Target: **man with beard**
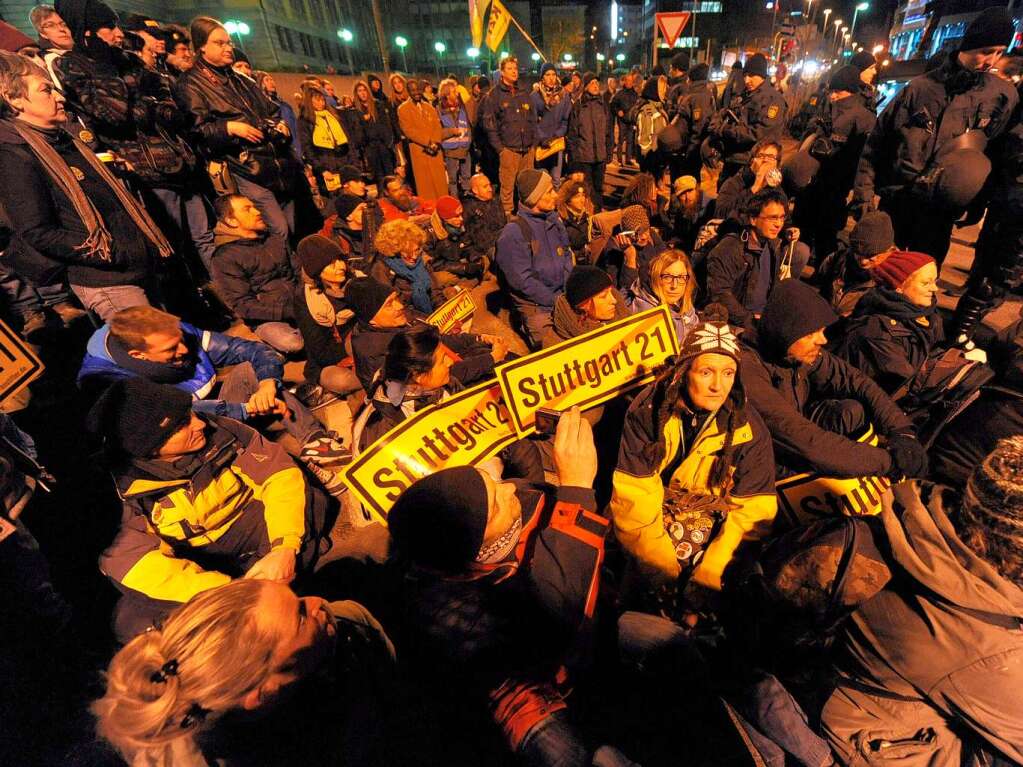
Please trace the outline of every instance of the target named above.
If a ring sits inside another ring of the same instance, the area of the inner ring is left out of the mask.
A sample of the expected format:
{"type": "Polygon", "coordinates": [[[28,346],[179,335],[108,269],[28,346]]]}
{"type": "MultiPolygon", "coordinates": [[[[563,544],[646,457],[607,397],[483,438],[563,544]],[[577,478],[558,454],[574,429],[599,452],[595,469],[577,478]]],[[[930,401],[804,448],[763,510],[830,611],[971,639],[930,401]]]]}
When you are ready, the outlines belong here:
{"type": "Polygon", "coordinates": [[[699,186],[695,176],[685,175],[675,179],[672,189],[672,195],[665,216],[668,225],[667,238],[687,253],[691,253],[701,227],[708,221],[707,214],[710,209],[710,201],[699,186]]]}
{"type": "Polygon", "coordinates": [[[414,196],[408,186],[396,174],[385,178],[383,184],[383,198],[379,200],[384,222],[399,219],[414,219],[429,216],[434,210],[435,200],[424,200],[417,196],[414,196]]]}

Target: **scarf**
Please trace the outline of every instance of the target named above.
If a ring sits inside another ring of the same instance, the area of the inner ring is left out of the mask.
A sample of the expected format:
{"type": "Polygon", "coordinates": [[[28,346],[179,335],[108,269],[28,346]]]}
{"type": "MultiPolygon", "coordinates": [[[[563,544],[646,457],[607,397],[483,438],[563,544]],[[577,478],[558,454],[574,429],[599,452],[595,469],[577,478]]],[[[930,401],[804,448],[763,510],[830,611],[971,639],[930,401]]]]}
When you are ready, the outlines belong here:
{"type": "Polygon", "coordinates": [[[489,545],[484,545],[477,554],[475,561],[482,564],[491,564],[500,562],[507,558],[517,544],[521,535],[522,527],[521,515],[509,529],[509,530],[489,545]]]}
{"type": "MultiPolygon", "coordinates": [[[[38,160],[56,188],[68,197],[88,233],[87,238],[76,248],[86,259],[109,263],[112,259],[112,239],[99,213],[84,192],[65,161],[47,140],[44,132],[19,124],[19,120],[11,120],[10,124],[24,140],[38,160]]],[[[117,180],[91,150],[76,138],[67,134],[78,152],[115,194],[133,221],[156,248],[160,256],[164,258],[171,256],[173,252],[169,243],[145,210],[121,182],[117,180]]]]}
{"type": "Polygon", "coordinates": [[[414,266],[409,267],[400,256],[392,256],[384,260],[387,266],[398,275],[411,283],[412,289],[411,301],[414,308],[421,312],[428,314],[432,313],[434,309],[431,294],[432,282],[430,273],[423,258],[419,258],[414,266]]]}
{"type": "Polygon", "coordinates": [[[540,91],[545,104],[548,108],[552,108],[561,102],[563,95],[563,88],[560,83],[550,88],[542,83],[540,85],[540,91]]]}
{"type": "Polygon", "coordinates": [[[162,363],[139,359],[130,355],[126,346],[113,335],[108,335],[106,347],[112,359],[118,366],[131,372],[138,376],[160,384],[176,385],[184,382],[195,376],[196,370],[195,337],[188,334],[183,334],[183,340],[189,348],[189,355],[182,363],[162,363]]]}
{"type": "Polygon", "coordinates": [[[348,138],[337,118],[328,110],[317,110],[315,114],[315,124],[312,137],[314,146],[327,149],[335,149],[348,143],[348,138]]]}
{"type": "Polygon", "coordinates": [[[334,300],[315,285],[307,283],[304,286],[304,295],[307,308],[312,318],[318,325],[336,329],[338,324],[337,317],[339,309],[335,304],[334,300]]]}

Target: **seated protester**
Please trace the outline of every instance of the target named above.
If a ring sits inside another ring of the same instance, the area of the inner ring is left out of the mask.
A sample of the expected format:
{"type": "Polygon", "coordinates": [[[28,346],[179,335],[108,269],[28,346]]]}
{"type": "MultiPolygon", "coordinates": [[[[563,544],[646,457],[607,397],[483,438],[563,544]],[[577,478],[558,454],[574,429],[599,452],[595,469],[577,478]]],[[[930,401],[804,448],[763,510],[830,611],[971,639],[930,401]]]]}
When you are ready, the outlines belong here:
{"type": "Polygon", "coordinates": [[[741,375],[748,398],[767,424],[773,439],[779,476],[806,470],[833,477],[887,476],[893,480],[925,476],[927,466],[926,456],[907,417],[882,389],[861,372],[824,349],[827,341],[823,330],[837,320],[831,309],[813,288],[797,280],[784,280],[772,293],[757,328],[742,333],[741,375]],[[885,440],[885,447],[876,447],[853,439],[869,425],[885,440]]]}
{"type": "Polygon", "coordinates": [[[498,239],[495,260],[497,269],[513,306],[513,314],[528,345],[535,350],[549,344],[553,331],[551,315],[556,299],[564,290],[565,281],[572,267],[571,249],[567,232],[556,211],[557,194],[549,175],[542,171],[528,169],[519,172],[516,181],[519,203],[516,218],[507,224],[498,239]]]}
{"type": "Polygon", "coordinates": [[[607,272],[594,266],[580,265],[573,268],[566,281],[565,291],[556,300],[552,315],[553,327],[557,337],[554,342],[570,339],[596,329],[616,320],[622,319],[630,314],[625,299],[615,288],[607,272]]]}
{"type": "Polygon", "coordinates": [[[307,81],[302,84],[301,92],[302,96],[298,116],[298,126],[305,162],[311,166],[322,194],[333,196],[339,193],[341,186],[340,169],[358,158],[358,150],[360,126],[350,110],[339,110],[328,106],[325,92],[319,84],[313,81],[307,81]]]}
{"type": "Polygon", "coordinates": [[[386,176],[383,182],[383,194],[379,201],[385,221],[400,219],[413,219],[418,221],[421,217],[426,218],[434,211],[434,201],[422,199],[413,195],[411,190],[398,175],[386,176]]]}
{"type": "Polygon", "coordinates": [[[728,232],[707,256],[707,300],[724,304],[729,311],[729,322],[736,327],[750,327],[754,319],[760,316],[774,288],[787,279],[798,279],[809,259],[809,250],[798,242],[799,229],[785,227],[788,200],[780,190],[769,189],[761,192],[751,200],[746,212],[749,222],[736,232],[728,232]]]}
{"type": "Polygon", "coordinates": [[[374,260],[373,240],[367,240],[366,227],[369,207],[367,201],[360,196],[345,192],[334,198],[336,217],[331,233],[346,254],[346,260],[350,269],[361,274],[368,274],[374,260]]]}
{"type": "Polygon", "coordinates": [[[341,489],[340,476],[319,467],[345,459],[348,454],[293,394],[283,388],[284,358],[264,344],[197,328],[153,307],[145,306],[126,309],[113,315],[108,323],[92,334],[78,376],[78,385],[87,395],[94,396],[116,379],[142,377],[157,383],[170,384],[190,395],[197,413],[259,423],[282,428],[302,446],[299,458],[318,478],[332,489],[341,489]],[[216,393],[218,368],[233,366],[216,393]]]}
{"type": "Polygon", "coordinates": [[[594,210],[585,181],[578,179],[571,179],[564,182],[558,191],[556,208],[568,234],[570,245],[576,264],[589,264],[592,259],[588,246],[592,237],[592,224],[591,220],[594,210]]]}
{"type": "Polygon", "coordinates": [[[744,168],[724,182],[719,189],[715,204],[715,218],[741,220],[752,199],[763,190],[780,187],[783,179],[780,169],[782,154],[781,144],[773,139],[766,139],[757,143],[752,149],[748,167],[744,168]]]}
{"type": "Polygon", "coordinates": [[[664,497],[683,493],[712,498],[727,511],[720,529],[709,543],[691,578],[698,585],[720,591],[723,575],[742,544],[762,538],[768,533],[777,508],[774,481],[774,460],[770,433],[755,409],[746,402],[739,370],[740,347],[736,336],[725,321],[725,311],[718,305],[685,337],[677,365],[647,387],[632,402],[625,420],[610,508],[617,539],[636,562],[645,578],[655,585],[673,581],[692,564],[693,542],[672,540],[663,521],[664,497]]]}
{"type": "Polygon", "coordinates": [[[372,265],[368,273],[373,278],[397,291],[403,304],[410,305],[419,312],[428,315],[444,302],[444,296],[439,282],[433,271],[430,259],[424,251],[427,236],[423,229],[409,221],[400,219],[385,222],[376,235],[373,246],[379,255],[372,265]]]}
{"type": "MultiPolygon", "coordinates": [[[[413,317],[394,290],[371,278],[358,278],[350,281],[345,288],[345,302],[355,315],[356,325],[351,337],[351,346],[357,375],[366,392],[371,391],[376,374],[382,369],[389,345],[394,336],[409,330],[420,317],[413,317]]],[[[444,345],[461,358],[452,366],[452,374],[464,385],[476,384],[492,377],[495,364],[504,360],[508,349],[504,340],[496,336],[461,333],[441,336],[444,345]]]]}
{"type": "Polygon", "coordinates": [[[666,227],[665,236],[668,242],[688,253],[693,250],[701,229],[709,220],[713,202],[700,188],[695,177],[687,175],[676,178],[672,186],[672,195],[664,215],[666,227]]]}
{"type": "Polygon", "coordinates": [[[346,289],[352,276],[348,268],[342,248],[335,242],[320,235],[309,235],[298,244],[297,255],[303,277],[292,298],[296,323],[304,341],[306,353],[304,376],[307,383],[338,395],[346,395],[361,389],[361,385],[350,363],[351,357],[347,350],[354,325],[354,313],[346,302],[346,289]]]}
{"type": "Polygon", "coordinates": [[[1018,521],[1022,518],[1020,478],[1023,474],[1023,438],[1004,440],[974,471],[961,502],[933,487],[924,504],[913,483],[901,483],[883,498],[883,523],[892,576],[885,588],[857,608],[839,630],[834,649],[836,685],[821,713],[821,729],[841,763],[882,764],[893,759],[906,765],[1023,764],[1023,638],[1018,627],[1023,616],[1023,569],[1018,521]]]}
{"type": "Polygon", "coordinates": [[[665,304],[670,310],[677,338],[680,345],[699,320],[694,305],[696,282],[690,261],[682,250],[672,248],[662,252],[639,268],[639,275],[625,293],[625,300],[631,314],[638,313],[665,304]]]}
{"type": "Polygon", "coordinates": [[[872,262],[895,250],[893,225],[888,214],[881,211],[872,211],[865,214],[855,225],[849,235],[847,244],[840,235],[837,250],[822,260],[814,276],[813,282],[838,315],[845,317],[851,314],[860,298],[876,285],[869,269],[872,262]]]}
{"type": "Polygon", "coordinates": [[[653,224],[658,226],[661,222],[660,217],[662,203],[657,186],[657,181],[651,173],[642,172],[635,175],[627,184],[623,190],[619,208],[624,209],[634,205],[642,206],[653,224]]]}
{"type": "Polygon", "coordinates": [[[245,195],[225,195],[217,199],[214,206],[218,221],[215,230],[215,248],[211,275],[218,294],[237,317],[243,320],[263,342],[284,353],[299,352],[303,347],[302,337],[294,326],[293,299],[296,282],[285,240],[270,233],[259,209],[245,195]]]}
{"type": "Polygon", "coordinates": [[[103,437],[107,461],[123,504],[121,526],[112,544],[100,557],[100,569],[124,593],[115,610],[115,632],[122,642],[151,626],[177,604],[185,602],[197,594],[243,576],[289,583],[300,569],[310,568],[318,558],[320,538],[330,528],[328,497],[308,484],[301,470],[282,448],[234,419],[218,416],[201,417],[193,411],[191,397],[181,389],[134,377],[115,381],[98,399],[87,416],[88,430],[103,437]]]}
{"type": "Polygon", "coordinates": [[[379,623],[362,605],[352,601],[327,602],[319,597],[298,597],[285,585],[265,580],[240,579],[203,592],[171,612],[157,627],[134,638],[114,656],[106,673],[104,696],[92,704],[99,737],[113,745],[128,764],[201,765],[213,764],[254,764],[277,767],[298,762],[311,765],[349,760],[371,764],[385,727],[395,649],[379,623]]]}
{"type": "Polygon", "coordinates": [[[461,284],[471,288],[479,285],[487,265],[485,256],[474,247],[464,227],[464,212],[462,203],[454,197],[446,195],[438,198],[435,211],[431,216],[428,232],[429,243],[428,248],[431,257],[430,266],[440,285],[445,286],[461,284]]]}
{"type": "Polygon", "coordinates": [[[106,320],[119,309],[148,303],[144,288],[156,257],[170,257],[172,248],[141,204],[84,143],[65,131],[64,101],[43,69],[17,54],[0,52],[0,163],[6,179],[18,182],[0,184],[0,205],[11,226],[11,241],[4,253],[6,264],[19,276],[35,285],[46,286],[67,281],[82,305],[106,320]]]}
{"type": "Polygon", "coordinates": [[[507,218],[499,199],[495,196],[493,186],[488,177],[481,172],[470,177],[469,194],[463,198],[463,215],[466,229],[472,246],[492,260],[497,240],[507,222],[507,218]]]}
{"type": "Polygon", "coordinates": [[[616,287],[623,289],[630,287],[638,277],[641,266],[650,262],[667,248],[656,231],[650,225],[650,221],[644,208],[638,205],[632,205],[622,210],[621,223],[616,233],[608,239],[597,261],[597,265],[609,273],[616,287]]]}

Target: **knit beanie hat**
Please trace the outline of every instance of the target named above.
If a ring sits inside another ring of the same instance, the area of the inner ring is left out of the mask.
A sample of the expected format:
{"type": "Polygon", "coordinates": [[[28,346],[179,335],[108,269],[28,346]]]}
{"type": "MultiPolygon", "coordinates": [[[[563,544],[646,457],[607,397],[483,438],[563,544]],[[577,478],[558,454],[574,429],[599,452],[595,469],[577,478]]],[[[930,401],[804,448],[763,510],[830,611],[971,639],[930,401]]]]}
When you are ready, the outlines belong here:
{"type": "Polygon", "coordinates": [[[876,66],[876,58],[871,52],[864,50],[855,54],[850,60],[849,66],[854,67],[861,73],[872,66],[876,66]]]}
{"type": "Polygon", "coordinates": [[[188,393],[173,386],[158,384],[140,376],[117,380],[102,393],[87,415],[86,426],[91,433],[104,437],[108,447],[137,458],[150,458],[174,433],[190,422],[192,399],[188,393]]]}
{"type": "Polygon", "coordinates": [[[565,296],[571,307],[576,308],[589,299],[614,285],[610,277],[603,269],[589,265],[578,265],[573,268],[566,281],[565,296]]]}
{"type": "Polygon", "coordinates": [[[553,188],[552,178],[544,171],[530,168],[520,171],[516,178],[516,188],[521,202],[527,207],[532,208],[536,206],[545,193],[553,188]]]}
{"type": "Polygon", "coordinates": [[[645,208],[640,205],[633,205],[625,208],[622,213],[621,222],[621,229],[624,231],[632,231],[639,232],[650,228],[650,223],[648,214],[645,208]]]}
{"type": "Polygon", "coordinates": [[[348,306],[355,314],[357,320],[365,324],[369,324],[392,293],[393,289],[370,277],[355,278],[350,282],[345,292],[345,301],[348,306]]]}
{"type": "Polygon", "coordinates": [[[562,87],[567,87],[571,83],[572,79],[571,75],[566,75],[561,78],[561,83],[562,87]]]}
{"type": "Polygon", "coordinates": [[[758,329],[762,349],[776,360],[783,359],[792,343],[834,323],[838,319],[830,306],[813,287],[797,279],[785,279],[776,284],[771,292],[761,317],[758,329]]]}
{"type": "Polygon", "coordinates": [[[768,63],[766,57],[762,54],[756,53],[747,60],[744,70],[744,75],[757,75],[766,79],[768,76],[768,63]]]}
{"type": "Polygon", "coordinates": [[[998,46],[1009,46],[1015,34],[1015,28],[1011,16],[1005,7],[989,7],[984,10],[971,22],[959,44],[958,51],[965,51],[998,46]]]}
{"type": "Polygon", "coordinates": [[[478,470],[468,467],[456,467],[442,470],[416,481],[400,495],[388,514],[388,525],[394,549],[417,565],[448,573],[461,573],[476,557],[482,547],[488,514],[488,500],[486,486],[478,470]]]}
{"type": "Polygon", "coordinates": [[[551,71],[556,72],[556,68],[554,64],[549,62],[545,62],[541,67],[540,72],[541,79],[545,74],[546,72],[551,71]]]}
{"type": "Polygon", "coordinates": [[[739,346],[738,339],[728,323],[728,311],[722,304],[713,303],[708,305],[700,315],[701,322],[688,331],[683,341],[679,357],[680,362],[694,358],[705,353],[719,354],[730,357],[738,363],[739,359],[739,346]]]}
{"type": "Polygon", "coordinates": [[[365,203],[364,199],[352,194],[344,193],[335,198],[334,203],[335,210],[338,216],[339,224],[343,225],[355,209],[360,205],[365,203]]]}
{"type": "Polygon", "coordinates": [[[849,241],[854,255],[865,258],[874,256],[890,249],[894,244],[894,231],[891,219],[887,213],[879,211],[872,211],[865,214],[850,232],[849,241]]]}
{"type": "Polygon", "coordinates": [[[435,208],[441,219],[448,220],[458,215],[462,207],[461,202],[452,196],[445,195],[438,198],[436,202],[435,208]]]}
{"type": "Polygon", "coordinates": [[[691,81],[707,81],[709,74],[709,66],[704,63],[699,63],[689,71],[689,76],[691,81]]]}
{"type": "Polygon", "coordinates": [[[848,65],[843,67],[833,74],[829,83],[829,91],[847,91],[855,94],[859,90],[861,83],[860,75],[862,70],[854,65],[848,65]]]}
{"type": "Polygon", "coordinates": [[[591,82],[598,79],[597,75],[592,72],[588,71],[583,74],[583,87],[586,88],[589,84],[591,82]]]}
{"type": "Polygon", "coordinates": [[[916,271],[926,265],[936,263],[932,257],[923,253],[911,251],[893,251],[882,261],[878,264],[871,266],[868,271],[877,282],[893,290],[898,288],[916,271]]]}
{"type": "Polygon", "coordinates": [[[362,170],[356,166],[348,164],[341,167],[339,171],[340,180],[342,184],[352,181],[366,180],[362,170]]]}
{"type": "MultiPolygon", "coordinates": [[[[997,559],[1000,550],[1006,551],[1006,560],[1017,561],[1023,542],[1023,436],[1018,435],[999,441],[996,447],[974,470],[967,482],[960,510],[957,528],[982,527],[986,535],[989,552],[997,559]]],[[[1001,573],[1021,585],[1018,573],[1001,573]]]]}
{"type": "Polygon", "coordinates": [[[336,261],[344,259],[344,251],[336,242],[327,237],[317,234],[313,234],[302,239],[299,243],[297,249],[297,259],[306,275],[312,278],[318,277],[325,268],[336,261]]]}

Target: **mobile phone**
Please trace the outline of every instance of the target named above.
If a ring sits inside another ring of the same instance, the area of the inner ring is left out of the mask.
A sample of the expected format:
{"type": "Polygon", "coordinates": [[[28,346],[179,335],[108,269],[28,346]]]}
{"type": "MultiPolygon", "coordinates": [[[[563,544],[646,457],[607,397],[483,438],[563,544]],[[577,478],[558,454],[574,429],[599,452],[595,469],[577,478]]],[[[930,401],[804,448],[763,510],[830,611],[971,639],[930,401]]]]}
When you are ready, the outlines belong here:
{"type": "Polygon", "coordinates": [[[625,230],[618,233],[619,236],[632,237],[636,235],[636,230],[625,230]]]}
{"type": "Polygon", "coordinates": [[[535,418],[535,425],[537,432],[543,435],[551,435],[555,434],[562,412],[554,409],[542,407],[536,411],[535,418]]]}

